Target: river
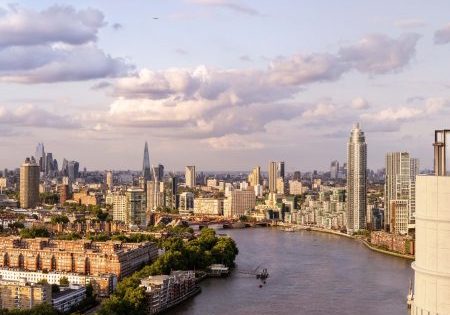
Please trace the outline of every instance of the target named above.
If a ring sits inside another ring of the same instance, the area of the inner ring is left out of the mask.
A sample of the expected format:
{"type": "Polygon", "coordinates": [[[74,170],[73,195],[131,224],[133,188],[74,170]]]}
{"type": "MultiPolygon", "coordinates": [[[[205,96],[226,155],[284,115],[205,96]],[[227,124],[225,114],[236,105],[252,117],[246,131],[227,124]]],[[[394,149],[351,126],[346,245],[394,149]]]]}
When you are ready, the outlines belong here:
{"type": "Polygon", "coordinates": [[[331,314],[398,315],[407,314],[406,299],[410,279],[413,274],[409,261],[371,251],[357,241],[345,237],[312,231],[286,232],[271,228],[255,228],[251,229],[218,230],[219,233],[228,233],[236,242],[240,251],[236,261],[237,267],[229,278],[221,279],[207,279],[200,284],[203,292],[168,312],[172,314],[199,314],[203,315],[226,314],[240,315],[245,314],[310,314],[314,315],[331,314]],[[263,288],[258,287],[261,282],[254,277],[238,272],[255,268],[260,264],[268,269],[270,276],[263,288]]]}

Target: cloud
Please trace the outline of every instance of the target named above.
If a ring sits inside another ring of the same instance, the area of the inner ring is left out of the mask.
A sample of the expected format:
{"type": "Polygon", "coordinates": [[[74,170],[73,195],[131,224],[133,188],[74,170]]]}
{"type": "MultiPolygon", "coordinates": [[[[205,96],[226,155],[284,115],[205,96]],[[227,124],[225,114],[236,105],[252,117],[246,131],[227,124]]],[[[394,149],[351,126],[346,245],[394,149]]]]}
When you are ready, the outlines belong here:
{"type": "Polygon", "coordinates": [[[243,55],[239,57],[239,60],[242,61],[246,62],[250,62],[253,60],[247,55],[243,55]]]}
{"type": "Polygon", "coordinates": [[[270,62],[266,69],[220,69],[201,66],[192,69],[174,68],[157,71],[142,69],[134,75],[118,79],[114,82],[113,93],[117,98],[110,106],[108,114],[104,116],[105,123],[125,127],[153,128],[153,132],[163,136],[199,138],[220,138],[230,134],[248,134],[265,131],[267,126],[273,122],[292,120],[299,126],[320,126],[326,124],[342,124],[359,118],[354,109],[368,109],[368,102],[360,97],[354,99],[351,106],[338,106],[327,99],[314,104],[292,104],[293,98],[309,84],[338,80],[344,74],[354,69],[363,73],[374,75],[397,71],[407,64],[414,54],[417,36],[407,35],[394,39],[379,35],[369,35],[354,44],[341,48],[337,54],[323,53],[301,54],[276,58],[270,62]]]}
{"type": "Polygon", "coordinates": [[[406,19],[400,19],[396,21],[395,22],[395,26],[402,29],[411,29],[415,28],[424,27],[426,24],[424,20],[419,18],[410,18],[406,19]]]}
{"type": "Polygon", "coordinates": [[[30,104],[17,107],[13,110],[8,109],[5,107],[0,107],[0,123],[4,125],[9,125],[21,127],[55,128],[58,129],[68,129],[79,128],[82,126],[73,117],[56,114],[30,104]]]}
{"type": "Polygon", "coordinates": [[[446,44],[450,42],[450,24],[447,24],[447,25],[440,29],[435,31],[434,36],[434,43],[438,45],[441,45],[446,44]]]}
{"type": "Polygon", "coordinates": [[[355,97],[351,102],[351,107],[354,109],[360,110],[367,109],[370,107],[368,101],[361,97],[355,97]]]}
{"type": "Polygon", "coordinates": [[[175,48],[175,53],[179,54],[180,55],[188,55],[188,52],[185,50],[181,48],[177,48],[176,50],[175,48]]]}
{"type": "Polygon", "coordinates": [[[215,150],[221,151],[224,150],[255,150],[262,149],[266,146],[263,143],[245,138],[240,135],[232,134],[227,136],[209,138],[204,141],[208,146],[215,150]]]}
{"type": "Polygon", "coordinates": [[[74,47],[52,47],[46,46],[34,47],[12,47],[0,51],[0,81],[6,82],[27,83],[45,83],[67,81],[76,81],[119,76],[126,74],[132,67],[124,60],[120,58],[114,58],[108,55],[93,45],[85,45],[74,47]]]}
{"type": "Polygon", "coordinates": [[[250,7],[233,1],[225,0],[190,0],[190,2],[201,5],[219,7],[225,8],[239,13],[254,16],[260,15],[260,12],[255,9],[250,7]]]}
{"type": "Polygon", "coordinates": [[[70,6],[61,6],[55,5],[45,10],[39,11],[23,8],[18,6],[10,7],[0,16],[0,47],[13,46],[25,46],[49,44],[59,42],[74,45],[78,45],[97,40],[97,33],[100,28],[105,25],[103,13],[96,9],[77,10],[70,6]]]}
{"type": "Polygon", "coordinates": [[[90,88],[93,90],[101,90],[109,87],[113,84],[111,82],[105,81],[101,81],[95,84],[90,88]]]}
{"type": "Polygon", "coordinates": [[[113,25],[112,23],[112,28],[116,31],[118,31],[122,29],[123,29],[123,25],[119,23],[114,23],[113,25]]]}
{"type": "Polygon", "coordinates": [[[65,81],[76,81],[121,76],[126,75],[132,67],[125,59],[111,57],[96,46],[98,30],[105,25],[103,12],[94,9],[78,10],[70,6],[54,6],[42,11],[27,9],[17,6],[11,6],[0,15],[0,82],[27,83],[45,83],[65,81]]]}
{"type": "Polygon", "coordinates": [[[415,47],[420,35],[413,33],[401,35],[398,39],[390,38],[384,35],[376,34],[367,35],[356,43],[340,49],[339,53],[340,57],[343,62],[348,62],[350,67],[354,68],[363,73],[374,74],[381,74],[398,71],[408,64],[415,53],[415,47]]]}

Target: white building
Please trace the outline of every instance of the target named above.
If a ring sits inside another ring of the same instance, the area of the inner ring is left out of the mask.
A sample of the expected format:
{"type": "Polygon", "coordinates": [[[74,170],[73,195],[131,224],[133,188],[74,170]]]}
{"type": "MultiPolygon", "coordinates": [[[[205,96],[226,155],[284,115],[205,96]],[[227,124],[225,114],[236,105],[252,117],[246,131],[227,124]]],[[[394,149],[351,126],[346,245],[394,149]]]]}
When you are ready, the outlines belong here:
{"type": "Polygon", "coordinates": [[[52,307],[60,312],[65,313],[69,311],[83,301],[86,297],[86,288],[82,286],[76,285],[71,285],[66,288],[61,288],[61,291],[53,295],[52,300],[52,307]]]}
{"type": "Polygon", "coordinates": [[[186,187],[193,188],[196,186],[196,173],[195,166],[186,166],[185,169],[185,179],[186,187]]]}
{"type": "Polygon", "coordinates": [[[417,189],[417,193],[416,200],[417,204],[416,221],[416,259],[412,266],[415,271],[414,292],[414,301],[412,307],[412,315],[419,315],[425,314],[427,315],[450,314],[450,197],[450,177],[446,176],[418,176],[416,181],[417,189]]]}
{"type": "Polygon", "coordinates": [[[224,203],[223,199],[213,198],[195,198],[194,201],[194,214],[213,215],[223,215],[224,203]]]}
{"type": "Polygon", "coordinates": [[[412,315],[437,315],[450,314],[450,176],[446,176],[446,150],[447,146],[446,135],[450,134],[450,130],[439,130],[435,132],[434,155],[434,164],[435,176],[416,176],[416,201],[417,205],[416,218],[416,259],[412,266],[415,271],[414,292],[413,302],[411,306],[412,315]]]}
{"type": "Polygon", "coordinates": [[[347,233],[350,234],[359,230],[366,228],[366,205],[367,193],[366,189],[367,163],[367,147],[364,133],[360,128],[359,124],[356,124],[352,129],[347,148],[348,165],[347,174],[347,233]]]}

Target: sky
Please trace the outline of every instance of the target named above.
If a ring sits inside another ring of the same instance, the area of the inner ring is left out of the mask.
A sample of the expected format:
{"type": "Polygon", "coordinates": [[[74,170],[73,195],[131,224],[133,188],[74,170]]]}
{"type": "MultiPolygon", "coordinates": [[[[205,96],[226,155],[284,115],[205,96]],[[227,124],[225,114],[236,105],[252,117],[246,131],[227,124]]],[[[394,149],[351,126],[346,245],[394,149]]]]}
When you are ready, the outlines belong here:
{"type": "Polygon", "coordinates": [[[450,21],[448,1],[381,1],[203,0],[139,0],[15,1],[0,1],[0,167],[17,168],[26,156],[33,155],[38,142],[44,142],[46,150],[58,159],[76,160],[89,170],[122,169],[141,169],[144,144],[148,140],[151,164],[163,163],[167,170],[182,170],[185,165],[196,165],[198,170],[249,170],[259,164],[265,170],[270,160],[286,160],[286,170],[327,170],[332,160],[345,161],[347,141],[353,124],[359,121],[366,135],[369,168],[383,168],[385,153],[395,151],[407,151],[420,159],[422,168],[432,168],[432,145],[434,130],[449,128],[450,98],[450,21]]]}

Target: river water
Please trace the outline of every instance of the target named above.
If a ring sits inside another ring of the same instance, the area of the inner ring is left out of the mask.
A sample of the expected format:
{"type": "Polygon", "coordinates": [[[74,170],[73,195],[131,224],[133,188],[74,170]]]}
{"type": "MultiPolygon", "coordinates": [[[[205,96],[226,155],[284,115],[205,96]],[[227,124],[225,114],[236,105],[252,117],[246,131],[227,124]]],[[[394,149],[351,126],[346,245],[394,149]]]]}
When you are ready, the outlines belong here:
{"type": "Polygon", "coordinates": [[[237,267],[229,278],[221,279],[207,279],[200,284],[203,292],[168,312],[172,314],[200,314],[204,315],[225,314],[239,315],[244,314],[347,314],[351,315],[358,314],[370,315],[374,314],[395,315],[407,314],[406,301],[410,279],[413,274],[409,261],[371,251],[355,240],[335,235],[309,231],[287,232],[271,228],[255,228],[251,229],[218,230],[219,233],[227,233],[236,241],[240,252],[236,259],[237,267]],[[270,276],[263,288],[258,287],[261,282],[254,277],[239,272],[256,268],[260,264],[268,269],[270,276]]]}

